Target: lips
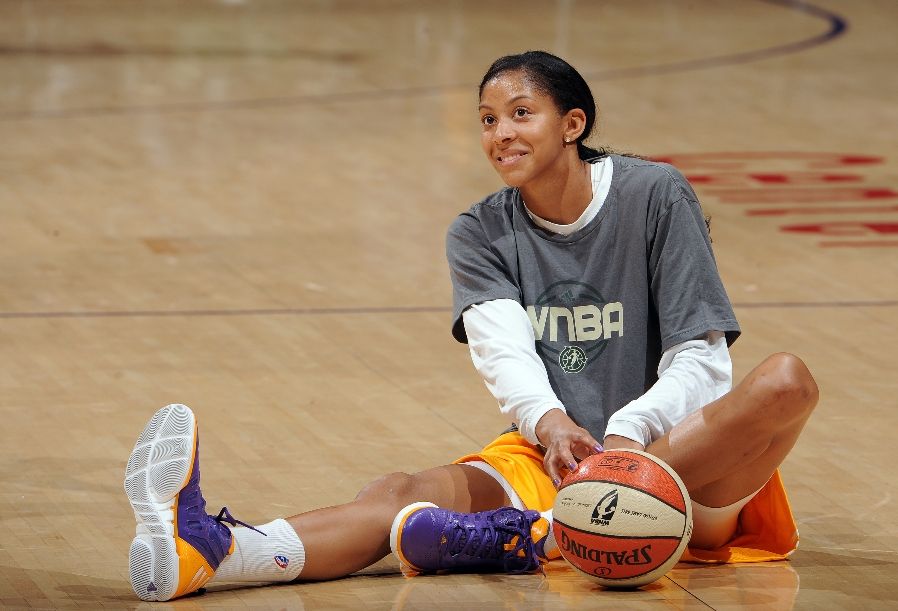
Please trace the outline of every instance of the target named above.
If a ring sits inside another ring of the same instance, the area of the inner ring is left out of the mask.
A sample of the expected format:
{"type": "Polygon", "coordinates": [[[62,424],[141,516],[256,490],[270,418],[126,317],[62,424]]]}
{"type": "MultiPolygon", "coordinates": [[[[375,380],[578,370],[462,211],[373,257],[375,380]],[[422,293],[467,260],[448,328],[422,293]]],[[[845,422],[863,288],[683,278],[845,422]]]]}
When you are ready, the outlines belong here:
{"type": "Polygon", "coordinates": [[[528,153],[522,152],[514,152],[508,151],[497,157],[497,162],[501,164],[509,164],[513,163],[527,154],[528,153]]]}

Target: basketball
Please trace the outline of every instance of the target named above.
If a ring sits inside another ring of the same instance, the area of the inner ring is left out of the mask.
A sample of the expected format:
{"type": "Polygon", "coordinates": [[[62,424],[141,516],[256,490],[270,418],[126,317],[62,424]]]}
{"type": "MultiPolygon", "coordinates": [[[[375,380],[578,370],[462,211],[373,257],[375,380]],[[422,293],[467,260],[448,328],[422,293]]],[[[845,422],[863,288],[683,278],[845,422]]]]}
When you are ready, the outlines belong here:
{"type": "Polygon", "coordinates": [[[581,461],[577,468],[564,479],[556,497],[553,512],[553,532],[562,555],[577,570],[606,587],[629,588],[643,586],[659,579],[676,564],[689,541],[692,530],[692,509],[687,490],[678,475],[663,461],[647,453],[633,450],[612,450],[593,455],[581,461]]]}

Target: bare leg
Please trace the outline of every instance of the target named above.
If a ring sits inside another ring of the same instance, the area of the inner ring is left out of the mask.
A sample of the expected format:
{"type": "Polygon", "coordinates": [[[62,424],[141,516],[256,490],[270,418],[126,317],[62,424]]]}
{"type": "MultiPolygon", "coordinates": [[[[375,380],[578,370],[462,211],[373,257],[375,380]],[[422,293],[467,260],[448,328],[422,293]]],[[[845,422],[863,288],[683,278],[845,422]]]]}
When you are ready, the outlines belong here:
{"type": "Polygon", "coordinates": [[[505,492],[495,479],[478,469],[463,465],[446,465],[411,475],[403,473],[390,474],[367,485],[352,502],[341,505],[317,510],[291,517],[288,521],[298,533],[306,550],[306,562],[299,580],[322,580],[342,577],[371,565],[390,553],[389,536],[393,519],[402,508],[417,501],[431,502],[443,508],[465,512],[474,512],[501,507],[509,503],[505,492]]]}
{"type": "Polygon", "coordinates": [[[729,393],[694,413],[648,447],[647,451],[663,459],[674,468],[683,480],[693,499],[706,506],[721,507],[734,503],[762,487],[789,453],[817,402],[818,389],[809,371],[800,359],[790,354],[778,353],[769,357],[753,370],[729,393]]]}

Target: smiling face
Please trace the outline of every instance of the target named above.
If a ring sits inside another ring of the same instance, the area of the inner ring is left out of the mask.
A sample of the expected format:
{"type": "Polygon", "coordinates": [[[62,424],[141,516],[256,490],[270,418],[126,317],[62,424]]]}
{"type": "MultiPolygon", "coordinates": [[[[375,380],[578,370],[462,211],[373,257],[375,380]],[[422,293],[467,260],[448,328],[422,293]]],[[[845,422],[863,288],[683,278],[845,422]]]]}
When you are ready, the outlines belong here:
{"type": "Polygon", "coordinates": [[[494,168],[507,185],[520,188],[557,171],[566,171],[567,165],[577,158],[575,140],[583,131],[582,111],[574,110],[562,115],[552,97],[537,89],[522,71],[500,73],[483,87],[479,109],[482,131],[482,147],[494,168]],[[565,144],[565,138],[570,139],[570,144],[565,144]]]}

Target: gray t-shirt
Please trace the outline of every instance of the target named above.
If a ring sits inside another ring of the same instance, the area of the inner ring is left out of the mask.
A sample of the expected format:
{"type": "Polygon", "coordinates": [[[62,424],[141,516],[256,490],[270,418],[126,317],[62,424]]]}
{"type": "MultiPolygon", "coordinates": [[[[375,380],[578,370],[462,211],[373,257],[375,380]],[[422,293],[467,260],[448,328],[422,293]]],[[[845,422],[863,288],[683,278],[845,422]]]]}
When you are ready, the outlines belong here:
{"type": "Polygon", "coordinates": [[[538,228],[527,215],[518,189],[505,188],[478,203],[455,219],[447,234],[447,252],[454,292],[453,335],[459,342],[467,342],[461,314],[472,305],[495,299],[512,299],[522,304],[534,327],[537,349],[546,367],[550,383],[572,419],[598,439],[603,439],[608,417],[630,401],[642,395],[657,379],[657,367],[663,350],[713,330],[724,331],[730,345],[741,332],[718,273],[702,211],[692,188],[681,174],[670,165],[614,155],[611,188],[597,217],[567,237],[538,228]]]}

